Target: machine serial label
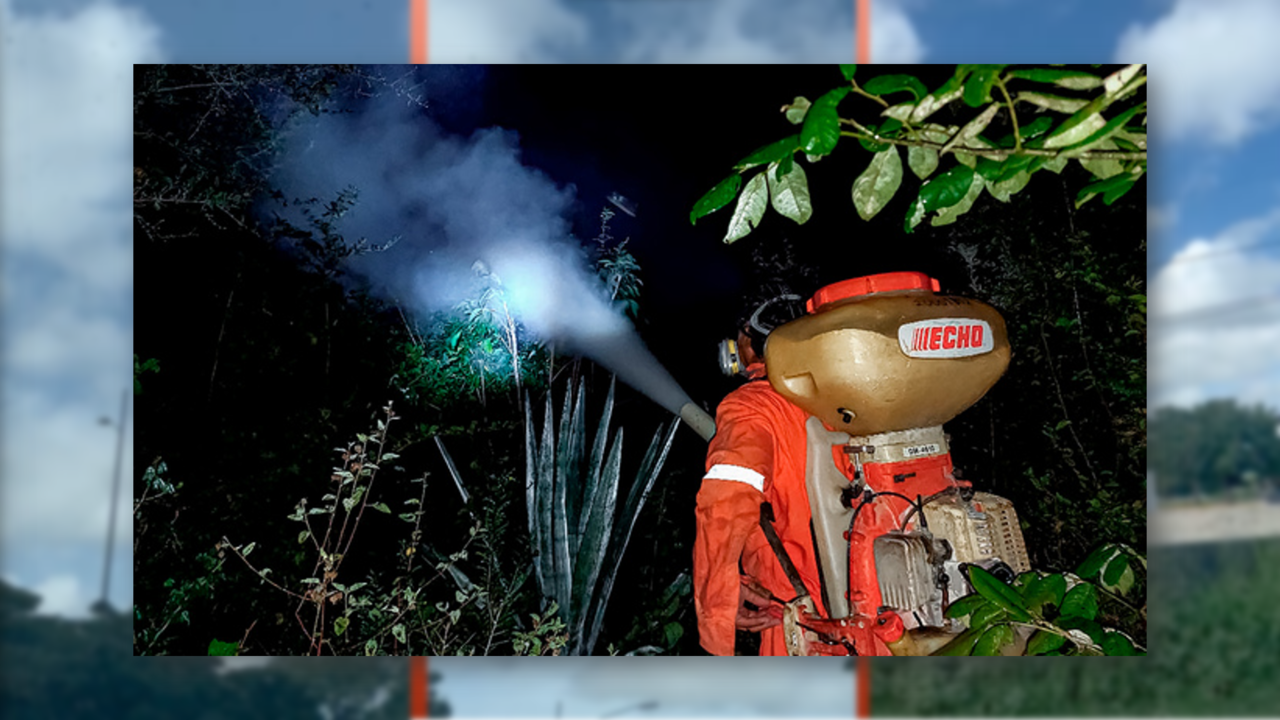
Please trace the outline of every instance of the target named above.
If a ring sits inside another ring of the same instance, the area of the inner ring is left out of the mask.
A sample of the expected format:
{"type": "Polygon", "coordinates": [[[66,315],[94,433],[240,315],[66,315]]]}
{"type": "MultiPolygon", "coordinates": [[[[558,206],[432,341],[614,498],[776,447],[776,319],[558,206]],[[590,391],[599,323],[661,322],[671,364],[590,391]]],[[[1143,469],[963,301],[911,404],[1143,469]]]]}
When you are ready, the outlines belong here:
{"type": "Polygon", "coordinates": [[[938,318],[900,325],[898,334],[901,351],[909,357],[928,358],[957,358],[987,353],[994,349],[994,340],[989,324],[984,320],[961,318],[938,318]]]}
{"type": "Polygon", "coordinates": [[[904,458],[913,458],[930,455],[938,454],[942,451],[940,445],[935,443],[929,444],[903,447],[902,451],[904,458]]]}

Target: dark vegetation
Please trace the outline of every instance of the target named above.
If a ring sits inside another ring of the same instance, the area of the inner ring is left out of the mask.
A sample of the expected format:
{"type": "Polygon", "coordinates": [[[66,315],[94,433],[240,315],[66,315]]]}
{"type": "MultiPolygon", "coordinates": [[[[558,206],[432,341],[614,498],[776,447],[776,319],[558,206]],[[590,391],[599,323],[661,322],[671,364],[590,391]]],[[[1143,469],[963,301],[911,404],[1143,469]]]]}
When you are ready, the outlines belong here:
{"type": "MultiPolygon", "coordinates": [[[[97,717],[136,720],[173,717],[266,719],[401,720],[408,709],[408,675],[406,662],[392,658],[353,660],[288,658],[275,660],[269,668],[227,673],[217,672],[222,658],[203,657],[145,660],[130,658],[123,651],[132,628],[128,615],[105,612],[87,620],[75,621],[34,615],[38,597],[0,581],[0,658],[5,672],[0,673],[0,713],[12,720],[71,717],[97,717]]],[[[433,673],[431,716],[449,716],[448,685],[433,673]]]]}
{"type": "Polygon", "coordinates": [[[1159,600],[1151,610],[1151,655],[1142,659],[1101,658],[1085,662],[1034,662],[940,658],[924,662],[874,662],[871,704],[875,715],[922,717],[927,716],[1214,717],[1274,715],[1279,700],[1274,679],[1278,669],[1276,643],[1280,641],[1280,621],[1272,600],[1280,590],[1280,577],[1273,571],[1280,558],[1280,540],[1154,548],[1149,557],[1153,569],[1149,589],[1159,600]]]}
{"type": "MultiPolygon", "coordinates": [[[[345,256],[375,250],[386,238],[346,239],[339,220],[360,188],[302,201],[313,210],[308,223],[258,223],[253,204],[273,193],[268,177],[282,135],[312,114],[354,107],[366,94],[393,93],[415,103],[413,77],[353,67],[138,67],[135,180],[138,358],[159,368],[138,377],[136,450],[151,475],[135,478],[135,654],[553,654],[573,649],[574,617],[565,618],[535,576],[525,493],[525,397],[539,426],[548,395],[559,412],[567,387],[584,384],[589,439],[612,379],[607,371],[537,343],[504,310],[500,289],[478,274],[471,297],[448,314],[416,319],[370,296],[342,271],[345,256]]],[[[1145,548],[1145,255],[1143,194],[1135,191],[1111,205],[1073,206],[1077,187],[1088,179],[1068,168],[1060,176],[1043,173],[1007,204],[984,198],[954,227],[919,227],[909,241],[858,244],[838,223],[848,191],[813,174],[815,206],[829,218],[793,237],[794,258],[824,282],[875,272],[916,268],[941,279],[945,291],[985,299],[1006,317],[1015,354],[1009,371],[988,396],[949,425],[956,464],[977,484],[1016,502],[1036,569],[1072,571],[1102,542],[1145,548]]],[[[618,563],[595,652],[699,653],[688,584],[695,494],[706,448],[687,430],[679,430],[618,563]]],[[[583,214],[584,255],[665,362],[695,398],[713,403],[733,385],[715,377],[711,349],[732,323],[731,298],[706,309],[708,331],[674,350],[658,329],[694,322],[687,307],[672,308],[651,278],[687,261],[680,246],[626,245],[608,231],[609,218],[593,208],[583,214]]],[[[620,384],[612,417],[626,432],[617,505],[622,505],[665,412],[620,384]]],[[[791,221],[768,217],[755,245],[774,256],[791,221]]],[[[898,220],[858,224],[865,237],[899,237],[898,220]]],[[[686,208],[708,174],[673,189],[686,208]]],[[[750,259],[735,247],[733,258],[750,285],[750,259]]],[[[553,108],[562,84],[540,90],[553,108]]],[[[736,136],[723,146],[750,151],[736,136]]]]}
{"type": "Polygon", "coordinates": [[[1242,498],[1276,494],[1280,488],[1280,416],[1272,409],[1260,406],[1244,407],[1229,399],[1206,402],[1193,408],[1161,408],[1153,413],[1151,433],[1159,450],[1149,461],[1161,495],[1179,498],[1242,498]]]}

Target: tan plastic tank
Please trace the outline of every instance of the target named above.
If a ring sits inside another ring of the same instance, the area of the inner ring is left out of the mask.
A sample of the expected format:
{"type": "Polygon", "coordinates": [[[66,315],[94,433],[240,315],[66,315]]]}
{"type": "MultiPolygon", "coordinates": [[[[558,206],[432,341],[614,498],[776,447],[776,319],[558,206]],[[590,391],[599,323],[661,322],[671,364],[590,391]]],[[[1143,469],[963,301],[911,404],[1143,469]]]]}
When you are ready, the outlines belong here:
{"type": "Polygon", "coordinates": [[[770,382],[779,393],[832,428],[856,437],[944,424],[980,399],[1006,370],[1011,355],[1004,322],[994,308],[977,300],[938,294],[938,282],[921,273],[903,272],[856,278],[825,287],[808,301],[809,314],[776,328],[769,336],[763,351],[770,382]]]}

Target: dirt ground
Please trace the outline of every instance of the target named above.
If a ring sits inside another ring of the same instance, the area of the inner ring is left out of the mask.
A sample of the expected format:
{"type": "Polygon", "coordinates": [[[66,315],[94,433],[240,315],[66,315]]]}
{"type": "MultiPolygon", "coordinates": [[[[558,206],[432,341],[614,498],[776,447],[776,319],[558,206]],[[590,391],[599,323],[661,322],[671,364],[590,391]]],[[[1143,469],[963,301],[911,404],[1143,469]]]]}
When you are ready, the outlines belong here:
{"type": "Polygon", "coordinates": [[[1177,507],[1162,504],[1150,516],[1149,538],[1154,544],[1173,545],[1270,537],[1280,537],[1280,502],[1253,501],[1241,503],[1177,507]]]}

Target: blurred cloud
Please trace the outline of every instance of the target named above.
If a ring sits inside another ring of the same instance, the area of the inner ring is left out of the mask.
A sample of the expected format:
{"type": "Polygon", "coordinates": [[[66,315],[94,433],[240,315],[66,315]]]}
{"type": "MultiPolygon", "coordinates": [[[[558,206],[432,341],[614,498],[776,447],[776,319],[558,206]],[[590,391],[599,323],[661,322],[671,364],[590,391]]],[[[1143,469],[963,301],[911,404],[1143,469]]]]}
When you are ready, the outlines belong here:
{"type": "MultiPolygon", "coordinates": [[[[4,28],[0,82],[5,94],[0,109],[0,144],[5,154],[0,170],[0,238],[3,242],[3,420],[0,515],[5,565],[44,596],[43,613],[82,610],[101,563],[116,433],[96,423],[101,415],[117,419],[121,393],[127,390],[132,321],[132,209],[131,204],[132,64],[160,61],[160,31],[141,11],[104,0],[61,11],[20,11],[8,0],[0,0],[0,23],[4,28]]],[[[117,527],[127,536],[130,516],[127,499],[117,511],[117,527]]],[[[117,583],[113,599],[130,595],[126,578],[117,583]]],[[[126,444],[124,472],[131,475],[131,446],[126,444]]],[[[130,555],[127,541],[119,542],[121,558],[130,555]]]]}
{"type": "Polygon", "coordinates": [[[588,24],[585,18],[566,7],[561,0],[438,0],[430,5],[429,24],[431,61],[439,63],[487,63],[539,61],[553,54],[577,47],[588,40],[588,24]]]}
{"type": "Polygon", "coordinates": [[[1151,65],[1152,103],[1160,115],[1154,129],[1175,140],[1201,135],[1210,144],[1233,145],[1273,124],[1280,116],[1280,76],[1273,70],[1280,62],[1280,4],[1270,0],[1176,0],[1169,13],[1148,26],[1134,24],[1121,35],[1115,57],[1118,62],[1146,62],[1151,65]]]}
{"type": "Polygon", "coordinates": [[[615,713],[622,717],[850,717],[853,713],[853,674],[843,659],[811,658],[759,658],[737,661],[705,656],[685,656],[664,658],[612,657],[604,661],[580,656],[530,662],[527,658],[432,658],[429,668],[440,675],[440,682],[431,688],[449,702],[456,717],[546,717],[562,712],[565,717],[601,717],[615,713]],[[494,677],[502,677],[505,693],[490,693],[494,677]]]}
{"type": "Polygon", "coordinates": [[[1271,401],[1280,394],[1280,370],[1270,349],[1280,346],[1280,257],[1258,250],[1280,239],[1280,208],[1262,216],[1234,224],[1214,237],[1194,239],[1181,248],[1153,277],[1150,290],[1152,305],[1152,405],[1190,406],[1213,397],[1236,396],[1247,402],[1271,401]]]}
{"type": "MultiPolygon", "coordinates": [[[[794,0],[788,3],[761,0],[440,0],[431,4],[429,51],[433,63],[557,61],[665,63],[720,63],[827,62],[851,61],[854,54],[853,7],[847,0],[794,0]]],[[[876,62],[918,62],[924,57],[924,46],[900,3],[890,0],[877,2],[872,27],[872,46],[876,62]]]]}
{"type": "Polygon", "coordinates": [[[36,612],[45,615],[56,615],[71,618],[84,618],[88,616],[87,607],[90,599],[76,576],[68,574],[61,574],[48,577],[31,589],[41,597],[41,603],[36,612]]]}

